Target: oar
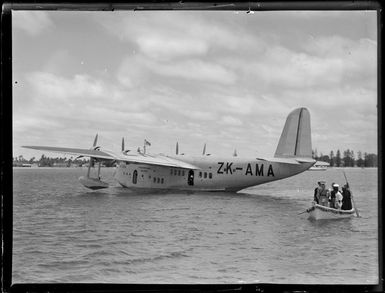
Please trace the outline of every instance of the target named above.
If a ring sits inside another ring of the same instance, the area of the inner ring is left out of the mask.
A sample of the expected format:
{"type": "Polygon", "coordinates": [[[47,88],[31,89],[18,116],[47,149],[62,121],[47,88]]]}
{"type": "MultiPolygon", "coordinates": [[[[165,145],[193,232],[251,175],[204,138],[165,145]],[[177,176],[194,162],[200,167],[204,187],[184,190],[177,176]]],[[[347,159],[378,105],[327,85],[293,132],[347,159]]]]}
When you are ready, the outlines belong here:
{"type": "Polygon", "coordinates": [[[307,210],[304,211],[298,214],[299,215],[303,214],[307,212],[307,210]]]}
{"type": "Polygon", "coordinates": [[[351,201],[352,199],[353,206],[356,212],[357,217],[360,217],[360,215],[357,208],[356,207],[353,197],[353,194],[349,187],[350,186],[348,182],[347,177],[344,170],[343,169],[343,173],[347,184],[347,186],[349,189],[351,196],[351,201]]]}

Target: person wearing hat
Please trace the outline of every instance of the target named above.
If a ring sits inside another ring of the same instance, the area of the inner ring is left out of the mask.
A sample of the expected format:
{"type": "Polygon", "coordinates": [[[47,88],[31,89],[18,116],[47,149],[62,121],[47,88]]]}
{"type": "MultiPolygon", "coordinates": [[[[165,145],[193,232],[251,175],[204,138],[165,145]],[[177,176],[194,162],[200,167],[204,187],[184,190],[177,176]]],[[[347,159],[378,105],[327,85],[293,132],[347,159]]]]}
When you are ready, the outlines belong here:
{"type": "Polygon", "coordinates": [[[333,208],[340,209],[341,209],[342,205],[343,196],[342,195],[339,190],[339,185],[337,184],[333,184],[333,189],[331,193],[331,198],[332,198],[334,194],[334,203],[333,208]]]}
{"type": "Polygon", "coordinates": [[[320,187],[318,189],[318,194],[317,196],[319,200],[319,204],[323,206],[328,206],[328,195],[329,191],[325,188],[326,182],[324,181],[320,181],[319,183],[320,187]]]}
{"type": "Polygon", "coordinates": [[[338,189],[336,189],[334,181],[331,185],[332,188],[328,191],[330,191],[329,196],[329,207],[332,208],[336,208],[335,204],[336,200],[336,191],[337,193],[338,189]]]}

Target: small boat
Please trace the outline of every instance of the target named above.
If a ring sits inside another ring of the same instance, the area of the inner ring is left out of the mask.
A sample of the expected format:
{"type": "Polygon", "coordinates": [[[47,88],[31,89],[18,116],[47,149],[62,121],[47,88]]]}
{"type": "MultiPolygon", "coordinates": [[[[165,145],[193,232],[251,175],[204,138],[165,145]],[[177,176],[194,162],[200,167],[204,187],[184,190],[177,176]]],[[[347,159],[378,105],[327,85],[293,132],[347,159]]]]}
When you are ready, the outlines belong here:
{"type": "Polygon", "coordinates": [[[315,166],[311,167],[307,170],[312,171],[326,171],[327,169],[327,167],[319,166],[315,166]]]}
{"type": "Polygon", "coordinates": [[[310,171],[326,171],[327,169],[330,165],[329,163],[321,161],[316,161],[316,162],[313,166],[308,169],[310,171]]]}
{"type": "Polygon", "coordinates": [[[354,208],[350,210],[341,210],[324,206],[320,205],[315,202],[312,202],[312,206],[305,211],[309,213],[309,219],[313,220],[332,219],[336,219],[349,218],[354,216],[356,212],[354,208]]]}

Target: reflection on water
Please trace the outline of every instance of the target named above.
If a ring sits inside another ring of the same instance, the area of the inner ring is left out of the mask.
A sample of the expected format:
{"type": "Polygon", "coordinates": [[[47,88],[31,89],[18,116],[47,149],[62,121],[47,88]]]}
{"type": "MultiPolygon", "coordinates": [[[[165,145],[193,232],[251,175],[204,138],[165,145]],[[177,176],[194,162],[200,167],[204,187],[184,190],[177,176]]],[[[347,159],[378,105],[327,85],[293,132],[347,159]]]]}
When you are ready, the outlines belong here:
{"type": "Polygon", "coordinates": [[[112,282],[135,283],[235,283],[239,282],[310,283],[376,283],[378,274],[377,227],[377,169],[347,169],[346,173],[362,217],[329,221],[309,221],[306,214],[297,215],[309,207],[315,184],[320,179],[343,183],[344,179],[342,172],[336,168],[323,172],[305,172],[291,178],[251,188],[238,193],[209,192],[191,193],[172,191],[137,193],[121,187],[112,180],[113,169],[101,170],[112,188],[95,191],[88,191],[78,183],[77,178],[85,172],[80,169],[14,169],[14,259],[13,274],[14,282],[112,282]]]}

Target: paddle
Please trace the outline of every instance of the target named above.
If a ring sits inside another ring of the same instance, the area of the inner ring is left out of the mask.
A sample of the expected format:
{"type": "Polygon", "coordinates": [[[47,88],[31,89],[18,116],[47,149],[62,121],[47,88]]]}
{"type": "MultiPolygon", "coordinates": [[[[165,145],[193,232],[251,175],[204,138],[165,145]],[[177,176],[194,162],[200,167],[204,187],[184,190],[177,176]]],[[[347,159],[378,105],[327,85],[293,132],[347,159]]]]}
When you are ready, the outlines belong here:
{"type": "Polygon", "coordinates": [[[357,217],[360,217],[358,210],[356,207],[353,197],[353,194],[349,187],[349,183],[348,182],[347,177],[344,170],[343,169],[343,173],[347,184],[347,186],[349,189],[351,196],[351,201],[352,199],[353,206],[356,212],[357,217]]]}
{"type": "Polygon", "coordinates": [[[304,214],[304,213],[308,212],[308,213],[314,209],[314,207],[310,207],[312,208],[309,208],[302,212],[297,214],[298,215],[304,214]]]}

